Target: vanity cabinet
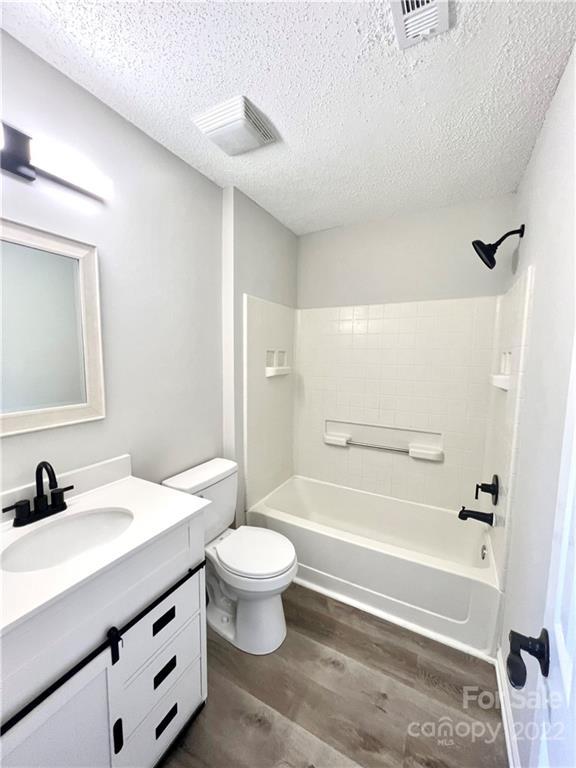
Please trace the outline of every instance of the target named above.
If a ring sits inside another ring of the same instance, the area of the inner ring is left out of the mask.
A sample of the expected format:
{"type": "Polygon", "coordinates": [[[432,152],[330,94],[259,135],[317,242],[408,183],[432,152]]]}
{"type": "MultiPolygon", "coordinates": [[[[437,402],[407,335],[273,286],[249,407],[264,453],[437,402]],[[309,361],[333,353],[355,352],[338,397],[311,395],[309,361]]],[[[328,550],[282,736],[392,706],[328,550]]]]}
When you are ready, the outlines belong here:
{"type": "MultiPolygon", "coordinates": [[[[139,553],[136,561],[118,568],[116,576],[136,575],[135,562],[148,564],[139,581],[117,580],[114,601],[100,600],[104,604],[84,602],[84,613],[89,612],[100,628],[90,639],[83,638],[82,648],[90,650],[63,671],[61,660],[66,651],[60,643],[52,649],[57,676],[44,669],[44,677],[49,683],[36,688],[35,696],[26,696],[26,704],[2,719],[5,724],[16,720],[3,735],[0,741],[3,768],[129,768],[152,768],[193,715],[199,711],[207,695],[205,589],[201,520],[194,520],[139,553]],[[149,576],[163,574],[161,592],[149,576]],[[133,600],[135,583],[138,587],[139,602],[133,600]],[[112,625],[105,617],[112,614],[116,620],[112,625]],[[173,557],[162,559],[170,550],[173,557]]],[[[22,658],[20,667],[5,677],[9,690],[15,690],[19,682],[29,690],[32,671],[37,670],[38,659],[22,658]]],[[[34,635],[39,646],[42,638],[34,632],[38,625],[31,618],[29,627],[20,627],[21,641],[34,635]]],[[[48,659],[50,648],[43,647],[37,652],[45,663],[48,659]]],[[[70,599],[75,601],[83,594],[80,588],[70,599]]],[[[70,632],[64,632],[62,642],[69,643],[70,632]]]]}
{"type": "Polygon", "coordinates": [[[111,740],[112,767],[153,766],[165,751],[178,733],[206,698],[205,647],[204,573],[202,569],[179,587],[122,634],[108,671],[109,709],[109,729],[111,740]]]}

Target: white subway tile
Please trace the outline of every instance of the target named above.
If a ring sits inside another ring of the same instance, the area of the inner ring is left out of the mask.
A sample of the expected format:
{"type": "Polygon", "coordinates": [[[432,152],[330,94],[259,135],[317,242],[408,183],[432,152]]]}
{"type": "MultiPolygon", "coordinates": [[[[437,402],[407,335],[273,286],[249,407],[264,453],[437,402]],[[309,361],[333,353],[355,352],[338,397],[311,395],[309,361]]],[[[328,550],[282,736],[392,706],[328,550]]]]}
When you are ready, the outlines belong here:
{"type": "MultiPolygon", "coordinates": [[[[492,299],[464,299],[334,308],[319,310],[299,310],[296,314],[297,331],[295,365],[295,463],[299,472],[353,487],[449,507],[461,494],[461,473],[467,469],[480,477],[486,427],[486,415],[492,391],[489,383],[492,363],[493,329],[498,306],[508,334],[514,333],[514,313],[492,299]],[[446,461],[437,465],[416,462],[404,456],[362,449],[344,449],[324,446],[321,437],[326,417],[443,432],[446,461]]],[[[505,416],[513,420],[514,413],[505,416]]]]}

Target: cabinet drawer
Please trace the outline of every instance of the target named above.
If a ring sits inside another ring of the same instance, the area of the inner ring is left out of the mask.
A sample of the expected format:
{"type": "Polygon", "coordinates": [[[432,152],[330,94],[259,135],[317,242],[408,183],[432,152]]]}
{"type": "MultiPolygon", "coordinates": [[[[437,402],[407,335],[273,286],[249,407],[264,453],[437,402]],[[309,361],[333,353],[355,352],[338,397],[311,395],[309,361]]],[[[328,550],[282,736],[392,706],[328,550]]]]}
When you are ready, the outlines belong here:
{"type": "Polygon", "coordinates": [[[177,682],[162,698],[144,720],[125,741],[121,748],[112,758],[112,765],[116,768],[151,768],[171,743],[183,726],[203,700],[201,685],[201,661],[199,657],[188,667],[177,682]]]}
{"type": "Polygon", "coordinates": [[[194,660],[200,655],[201,647],[200,614],[197,614],[150,660],[130,678],[124,682],[110,678],[110,719],[112,724],[120,717],[123,722],[123,733],[125,740],[164,695],[175,683],[194,660]]]}
{"type": "Polygon", "coordinates": [[[133,676],[136,671],[154,655],[200,610],[200,574],[196,573],[143,617],[132,627],[122,634],[118,661],[112,667],[111,673],[114,677],[118,676],[122,682],[133,676]]]}

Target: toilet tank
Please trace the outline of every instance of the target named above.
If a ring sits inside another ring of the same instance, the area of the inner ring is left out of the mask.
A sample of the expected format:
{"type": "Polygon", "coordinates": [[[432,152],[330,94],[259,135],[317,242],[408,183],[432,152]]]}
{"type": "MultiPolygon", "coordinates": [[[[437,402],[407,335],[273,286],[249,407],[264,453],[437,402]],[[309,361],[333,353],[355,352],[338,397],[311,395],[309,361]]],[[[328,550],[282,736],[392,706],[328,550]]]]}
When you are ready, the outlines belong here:
{"type": "Polygon", "coordinates": [[[164,480],[162,484],[173,489],[192,494],[213,502],[204,509],[204,533],[205,543],[210,542],[228,528],[234,522],[237,493],[237,463],[226,459],[216,458],[164,480]]]}

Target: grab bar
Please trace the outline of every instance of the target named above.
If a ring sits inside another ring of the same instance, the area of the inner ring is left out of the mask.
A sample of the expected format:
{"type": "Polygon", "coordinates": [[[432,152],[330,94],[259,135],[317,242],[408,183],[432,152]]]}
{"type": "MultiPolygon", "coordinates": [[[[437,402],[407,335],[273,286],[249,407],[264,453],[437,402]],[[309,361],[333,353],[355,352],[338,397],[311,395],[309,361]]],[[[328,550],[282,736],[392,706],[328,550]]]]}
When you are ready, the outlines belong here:
{"type": "Polygon", "coordinates": [[[409,454],[410,452],[410,447],[404,448],[380,445],[372,443],[353,440],[351,435],[338,433],[328,433],[324,432],[324,442],[327,444],[343,447],[352,446],[350,445],[389,451],[400,453],[409,454]]]}
{"type": "Polygon", "coordinates": [[[400,448],[380,445],[352,440],[348,440],[346,445],[352,445],[356,446],[376,449],[405,454],[409,454],[411,449],[407,448],[400,448]]]}
{"type": "Polygon", "coordinates": [[[415,443],[411,443],[405,448],[389,446],[362,441],[354,440],[351,435],[342,433],[331,433],[325,432],[323,438],[325,443],[329,445],[343,447],[356,446],[402,454],[410,456],[411,458],[436,462],[444,460],[444,453],[441,447],[415,443]]]}

